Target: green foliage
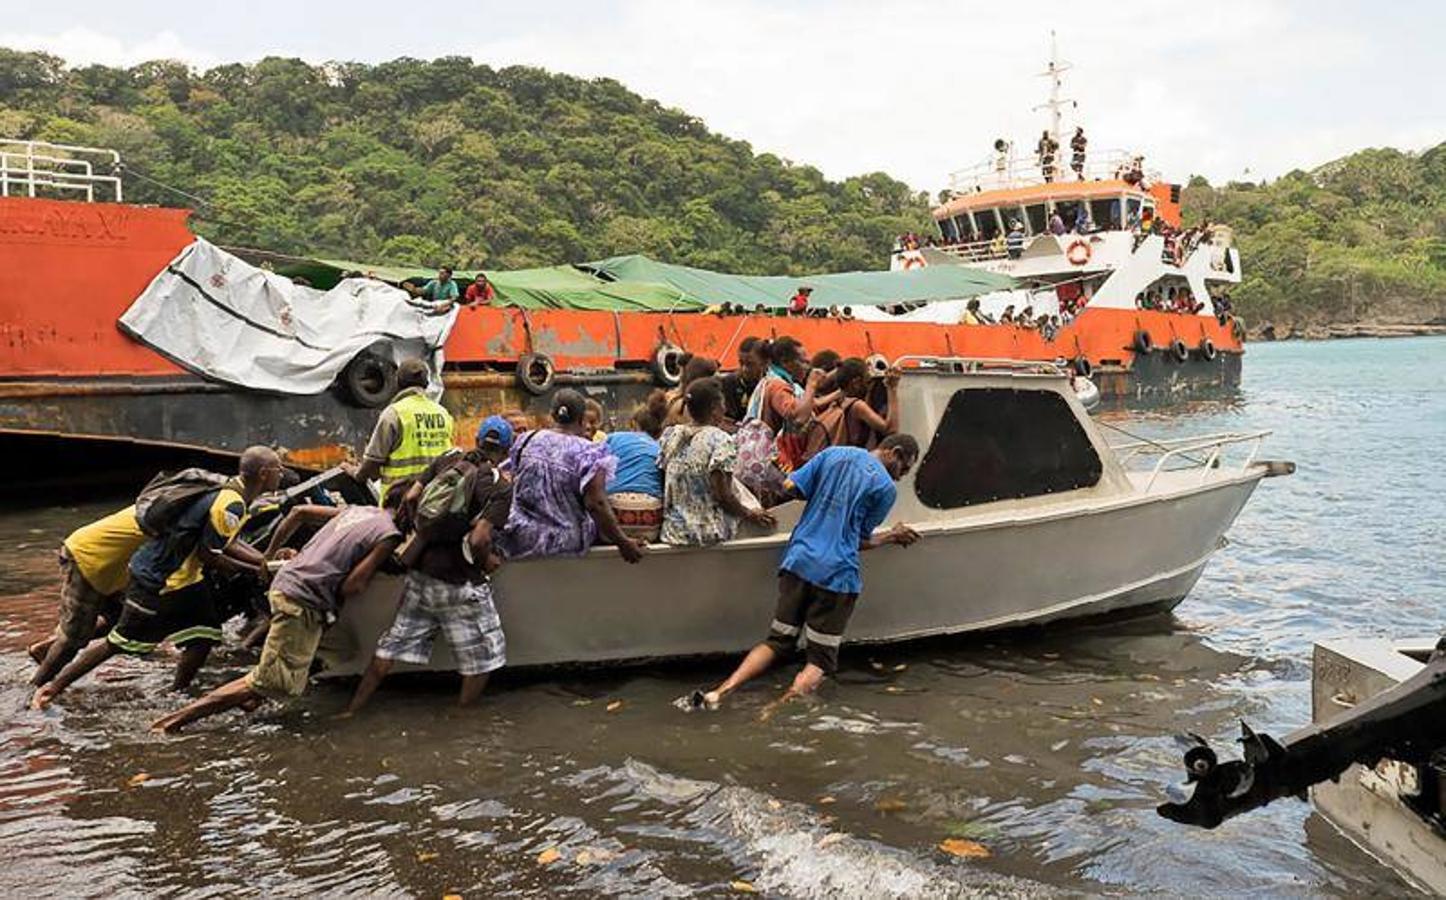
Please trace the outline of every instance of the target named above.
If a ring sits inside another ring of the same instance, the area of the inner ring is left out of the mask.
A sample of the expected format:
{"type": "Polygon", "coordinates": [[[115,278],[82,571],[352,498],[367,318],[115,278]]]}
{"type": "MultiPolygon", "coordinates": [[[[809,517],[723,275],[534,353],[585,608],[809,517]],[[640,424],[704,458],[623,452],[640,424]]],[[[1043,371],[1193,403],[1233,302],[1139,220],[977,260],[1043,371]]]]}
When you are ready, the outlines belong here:
{"type": "Polygon", "coordinates": [[[1446,321],[1446,143],[1417,155],[1389,149],[1367,149],[1308,172],[1294,171],[1267,185],[1233,183],[1214,189],[1203,179],[1192,179],[1182,195],[1187,224],[1205,218],[1234,227],[1245,271],[1235,298],[1237,310],[1251,323],[1271,322],[1301,326],[1378,320],[1407,322],[1446,321]]]}
{"type": "MultiPolygon", "coordinates": [[[[884,267],[895,234],[929,228],[928,198],[880,172],[833,183],[811,167],[795,166],[709,131],[697,119],[638,96],[611,79],[584,80],[521,66],[497,70],[461,58],[311,65],[295,59],[267,58],[253,65],[227,64],[201,73],[167,60],[122,69],[94,66],[68,70],[56,56],[0,50],[0,129],[5,135],[116,148],[134,170],[209,201],[199,210],[198,231],[214,241],[292,253],[435,266],[517,268],[640,252],[665,261],[751,273],[795,273],[884,267]]],[[[128,180],[128,200],[186,206],[192,202],[140,178],[128,180]]]]}

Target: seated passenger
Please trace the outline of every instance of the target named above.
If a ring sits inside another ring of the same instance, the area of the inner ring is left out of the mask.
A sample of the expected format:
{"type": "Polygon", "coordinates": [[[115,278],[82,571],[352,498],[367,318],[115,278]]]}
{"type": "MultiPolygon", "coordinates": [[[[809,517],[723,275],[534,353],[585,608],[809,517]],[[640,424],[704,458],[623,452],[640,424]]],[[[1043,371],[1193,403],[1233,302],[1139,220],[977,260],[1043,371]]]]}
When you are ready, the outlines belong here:
{"type": "Polygon", "coordinates": [[[605,411],[601,403],[588,397],[585,401],[585,408],[582,433],[585,438],[594,442],[600,443],[606,440],[608,434],[600,429],[605,418],[605,411]]]}
{"type": "Polygon", "coordinates": [[[1015,318],[1015,324],[1019,327],[1032,330],[1035,326],[1035,316],[1032,305],[1027,305],[1015,318]]]}
{"type": "Polygon", "coordinates": [[[663,513],[661,537],[665,543],[684,546],[705,546],[732,540],[740,520],[746,520],[762,527],[772,527],[775,523],[772,516],[757,506],[747,505],[739,496],[734,481],[737,453],[733,438],[719,427],[724,422],[722,389],[716,378],[704,378],[691,384],[684,399],[689,423],[668,427],[662,435],[659,465],[665,470],[663,513]]]}
{"type": "Polygon", "coordinates": [[[473,282],[467,286],[462,302],[465,305],[489,305],[495,298],[495,289],[484,273],[478,272],[473,282]]]}
{"type": "Polygon", "coordinates": [[[663,483],[658,461],[660,437],[667,411],[665,392],[656,389],[635,412],[632,421],[635,431],[616,431],[607,436],[606,445],[617,459],[616,472],[607,482],[608,501],[623,533],[635,539],[648,543],[657,542],[662,519],[663,483]]]}
{"type": "Polygon", "coordinates": [[[969,325],[978,325],[983,324],[981,317],[980,302],[976,297],[968,301],[966,308],[961,317],[960,324],[969,325]]]}
{"type": "Polygon", "coordinates": [[[850,446],[871,449],[884,437],[898,431],[900,414],[898,391],[901,375],[900,370],[892,369],[883,378],[886,391],[885,415],[880,415],[867,400],[873,381],[868,365],[864,360],[854,357],[843,360],[835,372],[837,393],[821,401],[827,405],[815,414],[806,434],[804,457],[805,461],[830,446],[850,446]]]}
{"type": "Polygon", "coordinates": [[[686,413],[684,407],[683,398],[689,385],[694,381],[716,375],[720,365],[718,360],[703,356],[689,354],[684,357],[683,366],[679,384],[666,393],[667,409],[664,426],[686,422],[686,413]]]}
{"type": "Polygon", "coordinates": [[[607,501],[606,483],[617,463],[605,445],[584,438],[585,398],[574,389],[561,389],[552,400],[552,425],[515,439],[509,458],[513,475],[513,500],[506,527],[502,531],[497,545],[504,559],[584,554],[600,534],[605,541],[616,545],[626,562],[640,561],[643,546],[622,533],[607,501]]]}

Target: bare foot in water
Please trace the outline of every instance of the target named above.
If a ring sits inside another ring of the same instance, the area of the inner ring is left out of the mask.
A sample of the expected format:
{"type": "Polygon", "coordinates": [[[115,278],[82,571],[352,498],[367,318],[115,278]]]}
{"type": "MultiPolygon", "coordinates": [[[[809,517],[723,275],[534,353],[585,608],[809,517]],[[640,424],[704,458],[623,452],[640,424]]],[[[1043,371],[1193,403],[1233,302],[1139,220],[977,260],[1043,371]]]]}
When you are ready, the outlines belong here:
{"type": "Polygon", "coordinates": [[[47,708],[55,698],[55,691],[48,685],[37,689],[34,694],[31,701],[30,708],[36,710],[43,710],[47,708]]]}
{"type": "Polygon", "coordinates": [[[171,714],[153,722],[150,727],[150,731],[155,734],[174,735],[180,730],[180,724],[175,721],[175,714],[171,714]]]}

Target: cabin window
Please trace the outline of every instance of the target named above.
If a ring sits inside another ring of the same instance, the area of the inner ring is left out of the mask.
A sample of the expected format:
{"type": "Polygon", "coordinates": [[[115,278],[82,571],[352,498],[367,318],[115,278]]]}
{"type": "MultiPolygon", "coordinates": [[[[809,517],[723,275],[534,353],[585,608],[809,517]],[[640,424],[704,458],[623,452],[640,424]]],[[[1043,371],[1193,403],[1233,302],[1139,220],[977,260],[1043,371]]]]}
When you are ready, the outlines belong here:
{"type": "Polygon", "coordinates": [[[1041,234],[1047,230],[1048,213],[1044,204],[1037,204],[1026,207],[1027,221],[1027,226],[1031,234],[1041,234]]]}
{"type": "Polygon", "coordinates": [[[1126,201],[1126,208],[1127,214],[1125,224],[1126,228],[1133,228],[1139,224],[1140,220],[1140,209],[1141,205],[1139,199],[1131,198],[1126,201]]]}
{"type": "Polygon", "coordinates": [[[1091,200],[1089,206],[1091,219],[1096,228],[1116,230],[1120,227],[1119,216],[1119,205],[1117,200],[1091,200]]]}
{"type": "Polygon", "coordinates": [[[955,222],[954,218],[948,218],[939,221],[941,233],[945,240],[952,243],[957,240],[957,234],[955,222]]]}
{"type": "Polygon", "coordinates": [[[915,476],[915,491],[922,504],[937,509],[951,509],[1000,500],[1037,496],[1097,485],[1102,475],[1102,461],[1064,397],[1051,391],[993,388],[958,390],[950,400],[915,476]]]}
{"type": "Polygon", "coordinates": [[[973,240],[972,234],[973,230],[967,214],[961,214],[954,219],[955,231],[958,240],[962,241],[973,240]]]}

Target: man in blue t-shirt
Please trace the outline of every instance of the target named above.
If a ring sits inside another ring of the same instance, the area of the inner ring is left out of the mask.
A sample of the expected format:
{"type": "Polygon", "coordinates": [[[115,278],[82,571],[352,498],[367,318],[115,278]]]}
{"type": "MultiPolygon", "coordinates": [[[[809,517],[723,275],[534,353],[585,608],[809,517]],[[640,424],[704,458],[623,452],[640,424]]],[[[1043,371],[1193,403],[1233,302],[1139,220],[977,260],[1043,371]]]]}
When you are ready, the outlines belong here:
{"type": "Polygon", "coordinates": [[[896,501],[896,482],[909,472],[919,457],[919,445],[911,435],[899,433],[886,437],[873,452],[853,447],[826,448],[790,476],[785,486],[789,497],[806,500],[805,510],[793,531],[780,564],[778,601],[767,639],[753,648],[731,676],[711,692],[696,692],[690,700],[695,707],[715,708],[723,697],[768,669],[779,655],[795,649],[801,634],[806,647],[806,664],[781,700],[812,693],[837,667],[838,650],[862,585],[859,552],[890,544],[907,547],[919,538],[912,528],[901,523],[881,534],[874,535],[896,501]]]}

